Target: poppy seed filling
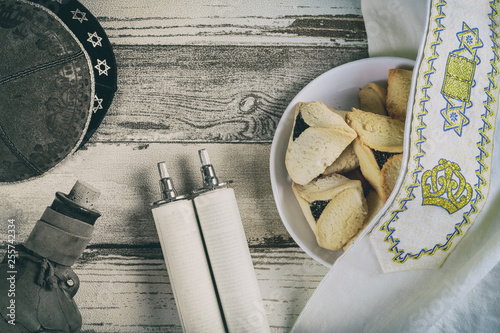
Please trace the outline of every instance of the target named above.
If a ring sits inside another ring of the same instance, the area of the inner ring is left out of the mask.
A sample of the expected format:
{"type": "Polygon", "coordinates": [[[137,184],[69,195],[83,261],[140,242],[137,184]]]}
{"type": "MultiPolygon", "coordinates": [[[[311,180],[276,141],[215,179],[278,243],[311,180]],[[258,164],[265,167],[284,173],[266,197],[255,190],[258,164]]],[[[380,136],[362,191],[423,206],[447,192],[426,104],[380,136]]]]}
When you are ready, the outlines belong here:
{"type": "Polygon", "coordinates": [[[300,134],[310,127],[304,120],[300,112],[299,112],[295,120],[295,126],[294,124],[292,139],[293,141],[300,136],[300,134]]]}
{"type": "Polygon", "coordinates": [[[316,222],[318,220],[321,215],[328,204],[331,200],[319,200],[311,203],[310,206],[311,212],[316,222]]]}
{"type": "Polygon", "coordinates": [[[388,161],[388,159],[397,154],[396,153],[384,152],[383,152],[372,149],[375,159],[380,169],[382,169],[383,165],[388,161]]]}

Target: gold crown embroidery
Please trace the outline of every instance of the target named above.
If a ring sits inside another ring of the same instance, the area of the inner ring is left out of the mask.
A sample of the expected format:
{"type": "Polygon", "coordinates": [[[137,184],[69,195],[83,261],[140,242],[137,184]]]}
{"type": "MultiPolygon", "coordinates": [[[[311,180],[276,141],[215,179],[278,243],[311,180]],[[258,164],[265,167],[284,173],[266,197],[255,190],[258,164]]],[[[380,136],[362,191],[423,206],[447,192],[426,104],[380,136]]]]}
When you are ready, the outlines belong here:
{"type": "Polygon", "coordinates": [[[440,159],[439,164],[432,169],[424,172],[422,178],[423,205],[433,205],[442,207],[452,214],[465,206],[470,200],[472,196],[472,188],[470,184],[466,182],[465,178],[460,172],[461,168],[458,164],[444,159],[440,159]],[[430,177],[430,185],[428,182],[430,177]]]}

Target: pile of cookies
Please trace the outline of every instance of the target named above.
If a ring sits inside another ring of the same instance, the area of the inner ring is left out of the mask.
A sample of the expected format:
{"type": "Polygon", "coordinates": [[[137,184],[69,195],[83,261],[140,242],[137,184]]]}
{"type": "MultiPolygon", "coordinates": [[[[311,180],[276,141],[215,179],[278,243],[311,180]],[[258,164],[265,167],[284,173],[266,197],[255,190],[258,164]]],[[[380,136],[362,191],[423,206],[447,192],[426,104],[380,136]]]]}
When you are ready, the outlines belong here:
{"type": "Polygon", "coordinates": [[[402,159],[404,131],[407,105],[411,86],[412,71],[403,69],[390,69],[388,73],[388,85],[386,89],[375,83],[370,83],[359,92],[360,109],[353,108],[349,111],[336,110],[318,101],[298,103],[295,109],[295,118],[286,153],[285,164],[292,181],[292,188],[306,219],[315,235],[319,246],[333,251],[348,247],[384,204],[392,191],[399,175],[402,159]]]}

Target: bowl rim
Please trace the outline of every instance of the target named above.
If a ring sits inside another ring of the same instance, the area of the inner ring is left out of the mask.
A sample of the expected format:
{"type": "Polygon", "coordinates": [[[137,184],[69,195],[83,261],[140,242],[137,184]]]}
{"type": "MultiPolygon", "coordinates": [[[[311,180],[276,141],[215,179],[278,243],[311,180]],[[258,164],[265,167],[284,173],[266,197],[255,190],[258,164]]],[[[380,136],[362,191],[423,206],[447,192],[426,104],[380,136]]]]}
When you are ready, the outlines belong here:
{"type": "MultiPolygon", "coordinates": [[[[341,72],[348,71],[353,68],[358,68],[362,66],[370,66],[385,65],[386,69],[402,67],[405,68],[414,67],[415,61],[411,59],[396,57],[371,57],[357,60],[340,65],[329,70],[319,75],[303,87],[294,97],[287,106],[280,119],[276,128],[271,145],[269,166],[270,170],[270,177],[274,200],[282,222],[288,232],[300,248],[316,261],[327,267],[332,267],[334,263],[343,252],[343,250],[333,251],[321,248],[317,245],[315,250],[321,252],[323,256],[318,255],[312,248],[304,243],[288,220],[282,202],[282,194],[280,190],[280,184],[278,180],[280,178],[279,171],[283,167],[285,162],[284,157],[286,151],[281,151],[283,148],[282,142],[285,138],[288,143],[290,133],[285,136],[285,128],[290,125],[290,114],[297,103],[303,101],[302,96],[310,89],[329,76],[337,72],[341,72]],[[333,257],[333,261],[325,259],[325,256],[333,257]],[[387,64],[395,64],[388,67],[387,64]]],[[[313,233],[308,224],[307,226],[314,238],[313,233]]],[[[304,216],[303,221],[307,223],[304,216]]],[[[286,177],[290,178],[287,173],[286,177]]],[[[293,125],[293,118],[291,120],[293,125]]]]}

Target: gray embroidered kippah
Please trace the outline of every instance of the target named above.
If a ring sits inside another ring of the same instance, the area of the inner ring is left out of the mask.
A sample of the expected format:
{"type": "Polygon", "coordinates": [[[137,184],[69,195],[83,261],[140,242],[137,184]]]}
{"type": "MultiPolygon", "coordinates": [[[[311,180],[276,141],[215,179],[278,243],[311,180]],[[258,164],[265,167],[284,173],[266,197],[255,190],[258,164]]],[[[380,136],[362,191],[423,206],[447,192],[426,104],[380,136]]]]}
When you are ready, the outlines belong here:
{"type": "Polygon", "coordinates": [[[102,120],[116,89],[116,65],[112,51],[104,32],[93,16],[77,1],[70,0],[44,1],[44,7],[35,1],[4,0],[0,2],[0,60],[0,95],[2,99],[0,106],[0,182],[12,182],[25,180],[42,175],[80,147],[93,133],[102,120]]]}

